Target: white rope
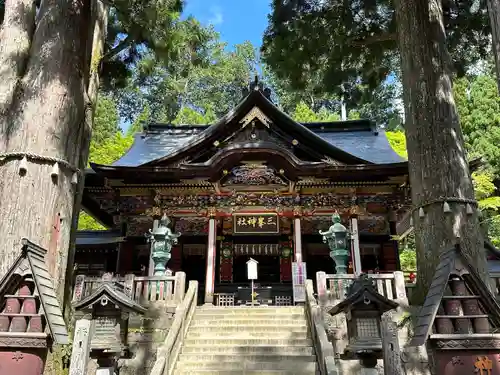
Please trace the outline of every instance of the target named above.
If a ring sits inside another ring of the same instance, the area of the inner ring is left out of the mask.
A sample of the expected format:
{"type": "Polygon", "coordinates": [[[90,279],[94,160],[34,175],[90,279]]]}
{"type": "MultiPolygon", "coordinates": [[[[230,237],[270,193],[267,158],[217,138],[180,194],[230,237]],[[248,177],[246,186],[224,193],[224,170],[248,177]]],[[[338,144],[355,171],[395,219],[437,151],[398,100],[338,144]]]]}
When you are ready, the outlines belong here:
{"type": "Polygon", "coordinates": [[[0,153],[0,159],[21,159],[25,157],[30,160],[43,161],[53,163],[57,163],[63,166],[72,171],[80,174],[82,172],[77,168],[64,159],[59,158],[50,156],[46,156],[30,152],[9,152],[7,153],[0,153]]]}

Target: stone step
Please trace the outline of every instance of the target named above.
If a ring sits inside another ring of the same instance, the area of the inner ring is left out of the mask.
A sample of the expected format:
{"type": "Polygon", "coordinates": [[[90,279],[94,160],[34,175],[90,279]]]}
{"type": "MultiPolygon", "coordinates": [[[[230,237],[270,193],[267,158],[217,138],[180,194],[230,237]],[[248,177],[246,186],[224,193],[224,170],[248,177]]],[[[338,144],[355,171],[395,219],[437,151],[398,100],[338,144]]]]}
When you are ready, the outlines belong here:
{"type": "Polygon", "coordinates": [[[239,346],[248,345],[279,345],[302,346],[312,346],[312,340],[303,338],[286,338],[282,339],[278,338],[264,338],[260,337],[258,338],[240,337],[236,336],[204,338],[192,338],[188,335],[184,342],[186,346],[191,345],[235,345],[239,346]]]}
{"type": "Polygon", "coordinates": [[[238,325],[231,325],[223,324],[216,326],[202,325],[198,325],[194,321],[189,328],[188,335],[206,333],[215,333],[219,334],[237,332],[260,333],[276,334],[287,333],[302,333],[307,334],[308,330],[307,324],[299,325],[285,324],[287,325],[265,324],[262,322],[258,324],[244,325],[236,324],[238,325]]]}
{"type": "Polygon", "coordinates": [[[216,312],[208,309],[206,310],[202,310],[195,312],[194,317],[196,318],[200,318],[215,317],[219,318],[238,317],[254,317],[257,319],[265,319],[274,317],[283,318],[291,317],[294,318],[305,318],[304,312],[299,312],[275,313],[274,311],[266,310],[260,312],[245,310],[233,310],[225,312],[224,311],[216,312]]]}
{"type": "Polygon", "coordinates": [[[242,371],[247,370],[288,370],[311,371],[315,371],[317,366],[315,362],[303,362],[295,360],[270,362],[254,362],[250,361],[228,362],[213,362],[201,361],[181,361],[177,363],[176,368],[177,371],[182,370],[193,370],[197,369],[210,370],[223,370],[227,371],[229,370],[234,371],[238,370],[242,371]]]}
{"type": "Polygon", "coordinates": [[[240,330],[229,330],[222,327],[218,330],[206,331],[194,331],[191,328],[188,332],[187,339],[201,339],[199,338],[209,339],[214,337],[227,339],[234,338],[265,338],[288,339],[306,339],[310,337],[307,330],[297,331],[287,331],[283,330],[279,331],[267,331],[262,329],[258,331],[240,330]]]}
{"type": "Polygon", "coordinates": [[[214,315],[225,315],[238,313],[241,314],[256,314],[254,315],[265,314],[283,315],[292,314],[304,314],[304,307],[251,307],[253,308],[245,307],[225,308],[209,307],[207,308],[200,308],[196,310],[196,314],[208,314],[210,313],[214,315]]]}
{"type": "Polygon", "coordinates": [[[200,370],[196,369],[190,370],[185,369],[176,371],[176,375],[310,375],[308,374],[315,375],[317,370],[310,370],[306,371],[298,370],[243,370],[200,370]]]}
{"type": "Polygon", "coordinates": [[[227,362],[237,362],[241,361],[246,362],[276,362],[287,361],[311,362],[316,363],[316,356],[311,354],[292,354],[286,353],[282,355],[273,353],[244,354],[240,353],[233,354],[221,353],[213,354],[215,353],[205,353],[201,354],[197,353],[189,353],[185,354],[180,354],[178,360],[181,362],[190,362],[192,361],[202,363],[218,362],[222,363],[227,362]]]}
{"type": "Polygon", "coordinates": [[[306,325],[307,321],[303,318],[293,318],[286,316],[281,317],[277,316],[265,318],[246,317],[230,316],[232,317],[218,318],[205,318],[201,319],[196,317],[193,319],[192,324],[197,326],[200,325],[243,325],[257,325],[263,322],[267,324],[280,325],[306,325]]]}
{"type": "Polygon", "coordinates": [[[314,353],[312,346],[271,345],[255,345],[249,346],[244,344],[236,345],[216,345],[212,344],[208,345],[198,344],[187,344],[186,341],[182,348],[182,354],[191,354],[195,353],[200,354],[216,354],[220,353],[229,354],[262,354],[285,355],[313,355],[314,353]]]}

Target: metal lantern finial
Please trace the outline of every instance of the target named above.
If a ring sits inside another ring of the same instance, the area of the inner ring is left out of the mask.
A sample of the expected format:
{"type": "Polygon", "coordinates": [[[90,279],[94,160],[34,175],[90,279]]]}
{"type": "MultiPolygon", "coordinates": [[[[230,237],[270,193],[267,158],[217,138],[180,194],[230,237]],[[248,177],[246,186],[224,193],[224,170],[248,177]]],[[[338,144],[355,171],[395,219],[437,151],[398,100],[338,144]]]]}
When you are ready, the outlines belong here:
{"type": "Polygon", "coordinates": [[[26,155],[24,155],[19,165],[19,174],[21,174],[23,175],[27,173],[28,165],[28,163],[26,155]]]}

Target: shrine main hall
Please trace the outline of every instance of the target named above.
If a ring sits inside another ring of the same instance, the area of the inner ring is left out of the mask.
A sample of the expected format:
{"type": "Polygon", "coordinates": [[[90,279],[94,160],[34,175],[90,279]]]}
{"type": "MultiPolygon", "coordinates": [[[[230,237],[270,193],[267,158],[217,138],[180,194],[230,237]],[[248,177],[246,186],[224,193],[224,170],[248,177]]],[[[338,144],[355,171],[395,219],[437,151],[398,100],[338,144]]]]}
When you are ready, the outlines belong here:
{"type": "Polygon", "coordinates": [[[199,280],[201,297],[210,302],[217,293],[227,293],[248,285],[246,263],[251,257],[258,262],[258,284],[273,288],[274,297],[290,296],[292,285],[292,262],[305,263],[308,277],[312,279],[317,271],[335,274],[335,263],[330,256],[330,250],[320,234],[331,226],[332,214],[337,213],[350,233],[348,271],[383,272],[399,270],[398,244],[394,236],[406,227],[410,203],[407,162],[395,153],[389,144],[384,131],[368,120],[359,120],[313,123],[298,123],[280,110],[270,99],[270,91],[255,83],[246,93],[240,104],[215,124],[175,126],[150,122],[135,138],[134,143],[124,156],[111,165],[92,164],[86,172],[83,205],[84,210],[109,229],[104,231],[80,231],[77,235],[74,273],[97,277],[109,272],[117,275],[134,274],[140,276],[153,275],[151,246],[146,235],[163,215],[169,216],[171,232],[181,233],[177,243],[172,249],[166,268],[171,272],[184,271],[188,280],[199,280]]]}

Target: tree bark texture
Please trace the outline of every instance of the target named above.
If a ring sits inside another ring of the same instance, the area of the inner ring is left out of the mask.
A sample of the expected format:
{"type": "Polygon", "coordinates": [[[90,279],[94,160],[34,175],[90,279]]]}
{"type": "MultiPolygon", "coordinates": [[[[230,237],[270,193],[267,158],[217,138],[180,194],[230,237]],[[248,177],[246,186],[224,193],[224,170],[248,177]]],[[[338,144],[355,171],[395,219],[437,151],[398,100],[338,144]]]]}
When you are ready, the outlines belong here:
{"type": "Polygon", "coordinates": [[[486,282],[488,277],[481,233],[479,227],[477,206],[472,205],[473,214],[467,214],[467,204],[453,202],[453,198],[474,199],[474,192],[457,111],[453,96],[450,69],[450,59],[446,46],[446,37],[442,19],[441,4],[439,0],[394,0],[402,67],[406,124],[405,128],[409,161],[409,174],[411,185],[413,206],[417,208],[435,200],[447,200],[452,211],[445,214],[443,201],[423,206],[424,217],[420,217],[418,208],[412,213],[416,236],[418,277],[415,303],[422,303],[434,274],[441,253],[459,242],[464,252],[486,282]]]}
{"type": "Polygon", "coordinates": [[[494,57],[496,69],[497,85],[499,95],[500,93],[500,0],[486,0],[487,7],[490,20],[492,39],[492,50],[494,57]]]}
{"type": "MultiPolygon", "coordinates": [[[[25,53],[25,48],[17,47],[20,51],[12,55],[12,59],[24,55],[23,61],[13,62],[3,53],[10,50],[16,50],[16,38],[6,38],[0,41],[8,47],[1,49],[0,61],[6,61],[5,66],[15,66],[16,75],[12,77],[8,87],[16,87],[12,102],[0,115],[0,153],[19,152],[28,152],[47,157],[56,157],[66,161],[75,167],[83,169],[87,161],[92,118],[92,107],[88,93],[91,71],[92,41],[88,41],[92,34],[92,0],[43,0],[38,13],[32,37],[28,42],[31,46],[29,55],[25,53]]],[[[29,160],[27,172],[24,176],[19,173],[20,159],[8,158],[0,159],[0,244],[2,251],[0,262],[0,276],[6,271],[19,253],[21,237],[25,237],[49,250],[46,261],[61,299],[65,283],[71,229],[74,224],[73,216],[80,199],[76,193],[82,189],[83,179],[81,174],[76,187],[71,184],[72,170],[61,165],[58,179],[51,178],[52,162],[29,160]]],[[[16,19],[24,19],[19,4],[31,2],[24,0],[9,0],[6,12],[20,12],[16,19]]],[[[27,37],[29,32],[19,33],[27,37]]],[[[0,65],[0,73],[4,66],[0,65]]]]}

